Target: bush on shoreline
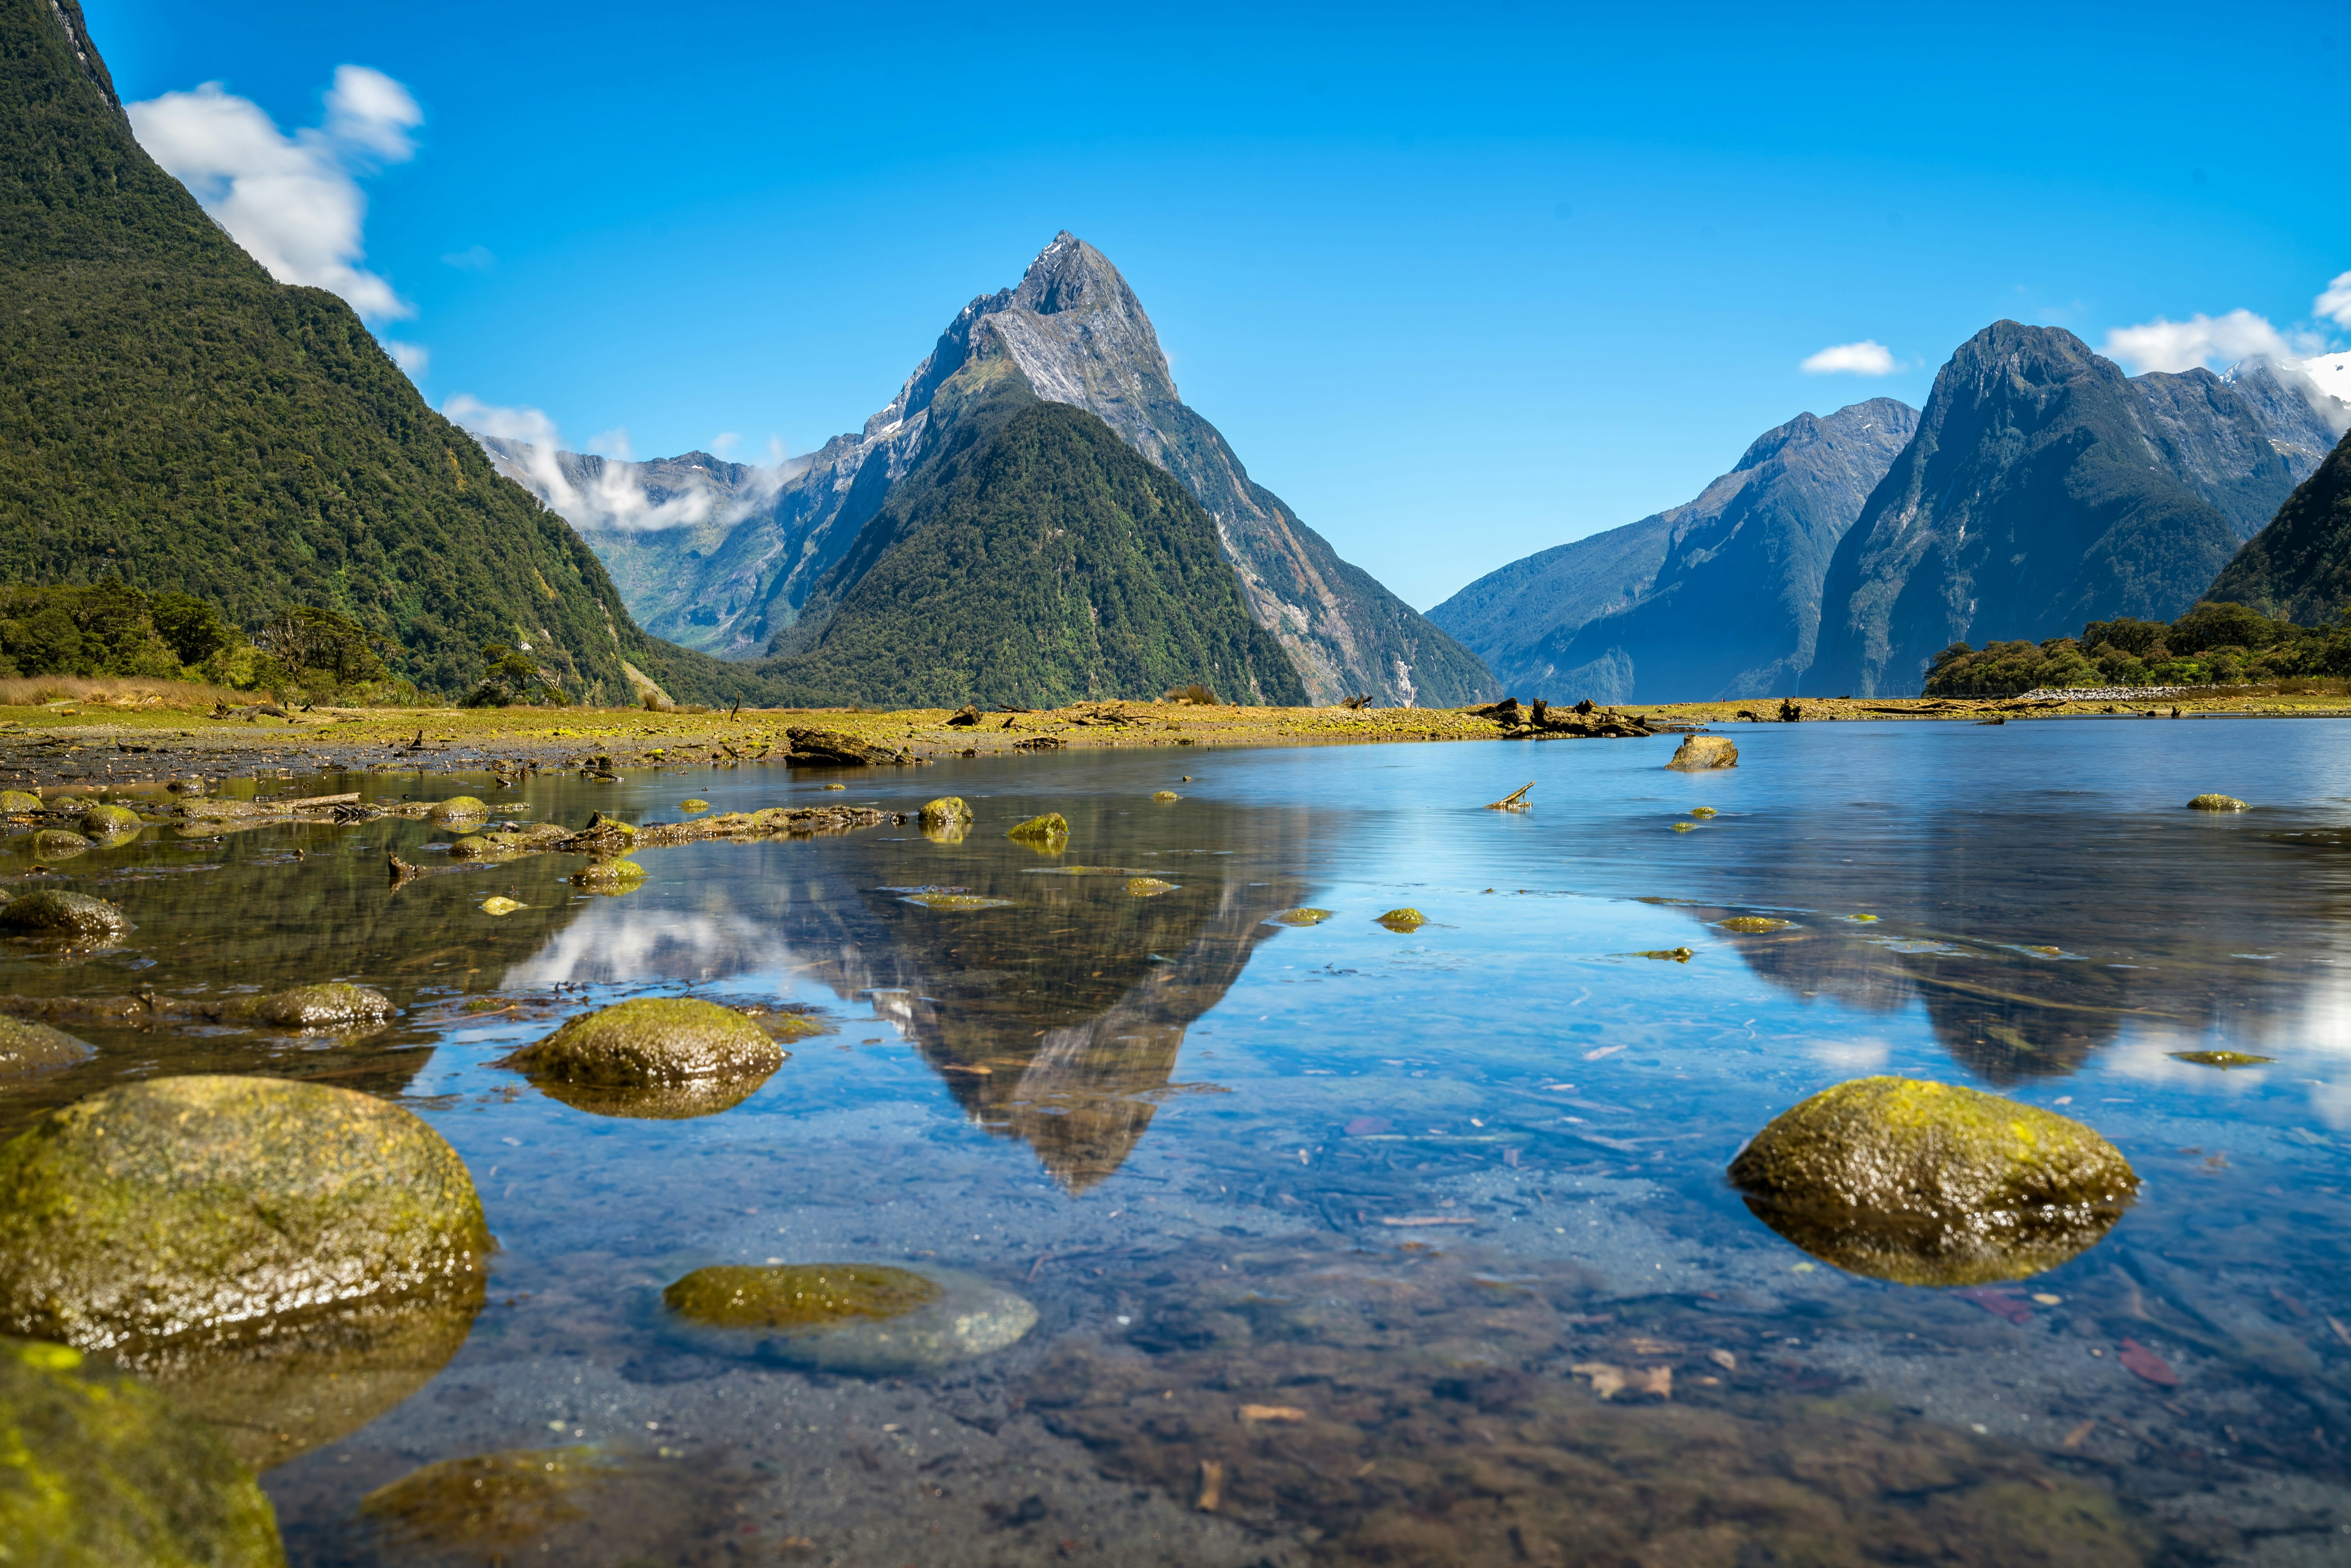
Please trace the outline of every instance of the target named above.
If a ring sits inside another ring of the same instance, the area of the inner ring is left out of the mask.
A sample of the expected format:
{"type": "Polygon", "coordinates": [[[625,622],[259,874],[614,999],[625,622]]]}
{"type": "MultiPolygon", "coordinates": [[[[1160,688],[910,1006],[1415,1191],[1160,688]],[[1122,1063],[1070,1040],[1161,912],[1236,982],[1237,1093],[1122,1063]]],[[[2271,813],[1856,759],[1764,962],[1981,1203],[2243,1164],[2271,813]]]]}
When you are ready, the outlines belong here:
{"type": "Polygon", "coordinates": [[[2335,627],[2308,627],[2266,617],[2242,604],[2203,602],[2170,623],[2124,617],[2088,623],[2079,637],[1991,643],[1980,651],[1959,642],[1934,656],[1923,688],[1927,695],[2013,695],[2039,688],[2262,685],[2296,678],[2351,675],[2351,612],[2335,627]]]}

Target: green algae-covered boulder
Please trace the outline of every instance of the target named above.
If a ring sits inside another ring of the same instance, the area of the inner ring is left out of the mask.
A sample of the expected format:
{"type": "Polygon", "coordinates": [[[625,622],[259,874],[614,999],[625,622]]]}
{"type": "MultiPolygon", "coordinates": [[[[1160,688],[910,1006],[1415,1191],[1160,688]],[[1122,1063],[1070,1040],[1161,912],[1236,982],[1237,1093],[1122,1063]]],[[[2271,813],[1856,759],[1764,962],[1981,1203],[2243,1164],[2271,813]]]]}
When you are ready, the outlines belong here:
{"type": "Polygon", "coordinates": [[[314,1029],[380,1022],[396,1010],[387,996],[370,988],[338,982],[307,986],[232,1001],[218,1014],[223,1021],[260,1023],[289,1028],[314,1029]]]}
{"type": "Polygon", "coordinates": [[[86,1042],[37,1021],[0,1015],[0,1086],[51,1071],[78,1064],[91,1058],[96,1051],[86,1042]]]}
{"type": "Polygon", "coordinates": [[[2232,812],[2248,810],[2246,801],[2223,794],[2207,793],[2194,798],[2187,803],[2189,809],[2219,812],[2232,812]]]}
{"type": "Polygon", "coordinates": [[[1053,846],[1066,842],[1069,832],[1068,823],[1061,814],[1055,812],[1034,817],[1008,831],[1006,836],[1009,839],[1034,846],[1053,846]]]}
{"type": "Polygon", "coordinates": [[[116,1371],[96,1367],[68,1345],[0,1340],[0,1563],[76,1568],[282,1568],[286,1562],[272,1507],[252,1475],[201,1422],[176,1409],[165,1396],[116,1371]]]}
{"type": "Polygon", "coordinates": [[[737,1334],[758,1333],[762,1355],[818,1370],[877,1375],[931,1371],[1003,1349],[1024,1337],[1039,1317],[1031,1302],[973,1276],[944,1270],[918,1271],[878,1264],[820,1263],[777,1266],[717,1266],[696,1270],[664,1290],[663,1302],[687,1325],[737,1334]]]}
{"type": "Polygon", "coordinates": [[[10,789],[0,791],[0,814],[21,815],[39,812],[45,809],[44,803],[38,795],[27,791],[10,789]]]}
{"type": "Polygon", "coordinates": [[[2067,1118],[1968,1088],[1881,1075],[1853,1081],[1819,1092],[1777,1117],[1734,1159],[1728,1174],[1758,1217],[1806,1251],[1855,1272],[1915,1285],[1969,1285],[2038,1273],[2078,1254],[2102,1239],[2136,1196],[2139,1180],[2123,1155],[2095,1131],[2067,1118]]]}
{"type": "Polygon", "coordinates": [[[642,998],[570,1020],[546,1038],[496,1063],[522,1072],[549,1097],[594,1113],[676,1119],[716,1113],[748,1098],[787,1058],[771,1036],[744,1014],[697,998],[642,998]]]}
{"type": "Polygon", "coordinates": [[[466,835],[451,843],[447,852],[453,860],[493,859],[513,852],[483,835],[466,835]]]}
{"type": "Polygon", "coordinates": [[[1276,924],[1295,927],[1304,927],[1318,925],[1331,918],[1333,912],[1324,909],[1302,906],[1279,912],[1268,917],[1265,924],[1276,924]]]}
{"type": "Polygon", "coordinates": [[[1393,932],[1400,934],[1412,934],[1427,922],[1427,917],[1417,909],[1406,906],[1390,910],[1375,917],[1375,923],[1393,932]]]}
{"type": "Polygon", "coordinates": [[[0,1330],[98,1349],[148,1345],[192,1335],[253,1331],[283,1315],[449,1285],[478,1271],[490,1246],[479,1201],[463,1161],[431,1127],[405,1109],[350,1090],[256,1077],[185,1076],[121,1085],[55,1111],[0,1148],[0,1330]]]}
{"type": "Polygon", "coordinates": [[[953,822],[967,822],[973,820],[974,812],[961,797],[942,797],[927,802],[921,809],[918,821],[925,825],[943,825],[953,822]]]}
{"type": "Polygon", "coordinates": [[[708,811],[711,808],[708,801],[696,798],[681,802],[678,809],[688,813],[696,814],[708,811]]]}
{"type": "Polygon", "coordinates": [[[570,880],[577,885],[591,891],[614,892],[632,888],[643,882],[647,874],[645,868],[637,862],[622,858],[613,858],[595,862],[575,873],[570,880]]]}
{"type": "Polygon", "coordinates": [[[479,798],[460,795],[434,803],[427,814],[430,820],[438,822],[481,818],[488,815],[488,807],[479,798]]]}
{"type": "Polygon", "coordinates": [[[95,846],[92,840],[70,830],[50,828],[40,830],[32,835],[30,850],[37,858],[49,860],[68,858],[82,853],[95,846]]]}
{"type": "Polygon", "coordinates": [[[103,841],[122,838],[138,833],[145,825],[137,811],[120,805],[100,804],[89,807],[79,818],[80,831],[92,839],[103,841]]]}
{"type": "Polygon", "coordinates": [[[18,936],[47,940],[89,941],[120,940],[131,927],[122,912],[109,902],[85,894],[52,889],[43,889],[15,897],[0,907],[0,930],[18,936]]]}

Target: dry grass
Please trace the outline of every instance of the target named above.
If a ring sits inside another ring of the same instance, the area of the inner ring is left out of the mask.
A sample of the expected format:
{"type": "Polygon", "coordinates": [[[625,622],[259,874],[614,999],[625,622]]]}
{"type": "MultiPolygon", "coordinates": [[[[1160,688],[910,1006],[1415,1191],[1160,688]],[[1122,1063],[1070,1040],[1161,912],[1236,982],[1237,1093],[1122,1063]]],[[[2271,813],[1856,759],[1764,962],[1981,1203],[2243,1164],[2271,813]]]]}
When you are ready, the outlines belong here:
{"type": "Polygon", "coordinates": [[[0,677],[0,707],[40,708],[54,704],[71,704],[81,707],[131,710],[163,708],[210,711],[216,703],[248,704],[266,698],[203,683],[134,677],[78,677],[61,674],[26,677],[0,677]]]}

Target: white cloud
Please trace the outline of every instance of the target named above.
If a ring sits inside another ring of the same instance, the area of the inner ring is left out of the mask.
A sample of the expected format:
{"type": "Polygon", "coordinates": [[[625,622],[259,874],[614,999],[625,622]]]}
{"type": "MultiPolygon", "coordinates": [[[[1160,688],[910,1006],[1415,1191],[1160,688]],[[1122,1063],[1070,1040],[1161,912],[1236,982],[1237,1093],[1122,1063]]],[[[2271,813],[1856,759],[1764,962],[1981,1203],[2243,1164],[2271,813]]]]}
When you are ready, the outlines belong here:
{"type": "Polygon", "coordinates": [[[708,450],[715,455],[726,458],[741,442],[742,438],[738,432],[723,432],[712,438],[708,450]]]}
{"type": "Polygon", "coordinates": [[[538,495],[544,503],[583,531],[649,531],[697,525],[708,521],[730,526],[768,504],[786,482],[806,469],[808,463],[786,461],[779,443],[769,442],[770,465],[755,467],[747,482],[728,495],[706,479],[656,501],[646,485],[641,465],[632,462],[626,428],[607,430],[585,444],[609,458],[593,471],[568,454],[556,423],[540,409],[490,405],[465,393],[444,402],[443,413],[475,435],[511,444],[486,445],[497,467],[538,495]]]}
{"type": "Polygon", "coordinates": [[[409,131],[423,121],[423,111],[402,84],[367,67],[340,66],[326,98],[325,124],[287,135],[253,101],[226,93],[217,81],[127,106],[138,140],[157,162],[185,183],[209,214],[278,281],[329,288],[372,320],[405,319],[415,313],[383,277],[361,267],[366,202],[358,175],[414,155],[409,131]]]}
{"type": "Polygon", "coordinates": [[[423,345],[384,339],[380,340],[400,368],[413,381],[420,379],[429,369],[430,350],[423,345]]]}
{"type": "Polygon", "coordinates": [[[2319,346],[2306,338],[2290,339],[2265,319],[2241,308],[2215,318],[2199,313],[2178,323],[2160,316],[2149,322],[2110,331],[2100,351],[2137,373],[2150,371],[2182,371],[2199,366],[2220,366],[2260,355],[2282,361],[2296,359],[2319,346]]]}
{"type": "Polygon", "coordinates": [[[2316,314],[2346,328],[2351,328],[2351,271],[2346,271],[2336,276],[2313,303],[2316,314]]]}
{"type": "Polygon", "coordinates": [[[1873,340],[1864,340],[1857,342],[1829,346],[1801,361],[1800,370],[1806,374],[1851,373],[1871,376],[1888,375],[1900,367],[1886,347],[1873,340]]]}

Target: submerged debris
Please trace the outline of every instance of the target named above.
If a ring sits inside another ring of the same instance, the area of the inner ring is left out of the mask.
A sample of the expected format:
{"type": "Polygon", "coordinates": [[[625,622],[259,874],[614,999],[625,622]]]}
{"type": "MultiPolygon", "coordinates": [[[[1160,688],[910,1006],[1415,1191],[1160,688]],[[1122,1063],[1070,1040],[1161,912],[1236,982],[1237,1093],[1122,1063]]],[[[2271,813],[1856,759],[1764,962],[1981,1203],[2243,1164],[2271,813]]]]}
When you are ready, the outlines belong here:
{"type": "Polygon", "coordinates": [[[2229,1050],[2199,1051],[2168,1052],[2173,1059],[2199,1065],[2227,1069],[2270,1063],[2276,1059],[2229,1050]]]}
{"type": "Polygon", "coordinates": [[[1531,781],[1499,800],[1489,803],[1487,810],[1512,811],[1523,811],[1531,809],[1526,798],[1534,786],[1534,781],[1531,781]]]}

